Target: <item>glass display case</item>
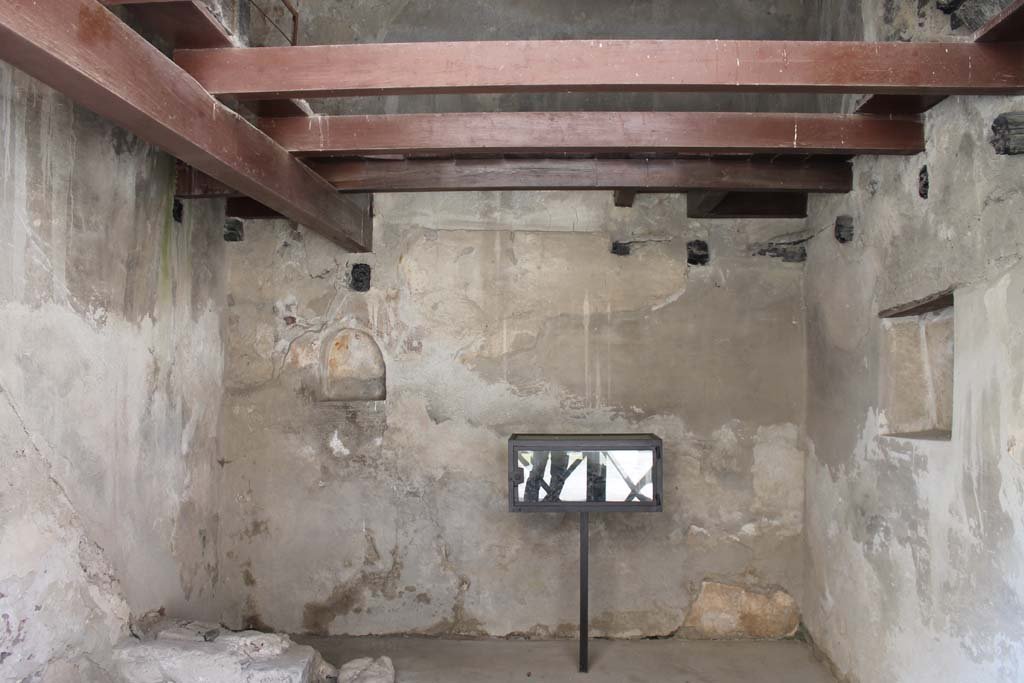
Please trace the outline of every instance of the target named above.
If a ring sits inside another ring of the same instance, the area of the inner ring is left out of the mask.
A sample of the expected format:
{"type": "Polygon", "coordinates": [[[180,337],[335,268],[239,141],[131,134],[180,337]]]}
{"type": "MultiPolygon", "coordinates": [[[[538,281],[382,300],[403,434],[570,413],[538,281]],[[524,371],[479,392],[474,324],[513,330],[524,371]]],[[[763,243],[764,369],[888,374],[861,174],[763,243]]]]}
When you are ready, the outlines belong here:
{"type": "Polygon", "coordinates": [[[662,440],[653,434],[629,434],[625,435],[513,435],[509,440],[509,494],[510,510],[518,512],[538,511],[584,512],[589,511],[660,511],[662,504],[662,440]]]}

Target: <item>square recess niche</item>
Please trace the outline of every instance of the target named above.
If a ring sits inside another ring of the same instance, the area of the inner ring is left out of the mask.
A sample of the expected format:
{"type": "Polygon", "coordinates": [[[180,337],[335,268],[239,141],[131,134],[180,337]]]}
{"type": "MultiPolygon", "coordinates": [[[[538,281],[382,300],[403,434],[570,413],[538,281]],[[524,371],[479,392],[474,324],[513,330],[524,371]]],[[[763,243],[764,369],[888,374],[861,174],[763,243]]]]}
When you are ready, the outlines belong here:
{"type": "Polygon", "coordinates": [[[922,300],[880,312],[882,323],[881,375],[880,380],[881,433],[888,436],[917,439],[950,440],[952,429],[954,350],[954,295],[951,289],[922,300]]]}

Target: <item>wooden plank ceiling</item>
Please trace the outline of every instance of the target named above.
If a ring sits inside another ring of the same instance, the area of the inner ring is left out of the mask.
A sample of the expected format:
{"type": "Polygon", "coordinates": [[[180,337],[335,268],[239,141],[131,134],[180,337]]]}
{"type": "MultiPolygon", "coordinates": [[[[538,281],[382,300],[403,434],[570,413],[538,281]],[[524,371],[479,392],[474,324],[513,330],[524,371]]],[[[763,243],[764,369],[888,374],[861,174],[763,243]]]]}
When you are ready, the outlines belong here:
{"type": "Polygon", "coordinates": [[[0,5],[0,57],[183,160],[178,192],[183,197],[227,196],[230,211],[246,216],[281,215],[304,224],[352,250],[370,249],[369,196],[351,193],[491,189],[613,190],[617,206],[631,206],[636,192],[692,192],[690,216],[804,216],[809,192],[848,192],[853,184],[849,158],[859,154],[915,155],[924,149],[924,128],[918,113],[949,95],[1024,94],[1024,0],[1017,0],[969,43],[874,43],[793,41],[656,40],[508,41],[241,48],[198,0],[9,0],[0,5]],[[541,92],[545,91],[866,93],[870,99],[853,115],[721,112],[513,112],[343,116],[314,116],[300,98],[422,93],[541,92]],[[170,60],[127,27],[103,5],[126,5],[131,18],[178,48],[170,60]],[[251,123],[215,98],[252,109],[251,123]]]}

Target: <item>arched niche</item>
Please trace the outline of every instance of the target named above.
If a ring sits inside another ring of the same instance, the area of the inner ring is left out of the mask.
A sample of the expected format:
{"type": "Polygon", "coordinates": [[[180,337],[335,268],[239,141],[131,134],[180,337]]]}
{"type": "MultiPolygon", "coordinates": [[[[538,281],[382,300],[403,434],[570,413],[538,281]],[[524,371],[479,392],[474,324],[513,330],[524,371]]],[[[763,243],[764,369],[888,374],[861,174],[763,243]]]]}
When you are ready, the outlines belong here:
{"type": "Polygon", "coordinates": [[[321,348],[320,387],[320,399],[326,401],[348,401],[383,400],[386,396],[386,369],[382,353],[374,339],[366,332],[349,328],[343,328],[332,333],[325,339],[321,348]]]}

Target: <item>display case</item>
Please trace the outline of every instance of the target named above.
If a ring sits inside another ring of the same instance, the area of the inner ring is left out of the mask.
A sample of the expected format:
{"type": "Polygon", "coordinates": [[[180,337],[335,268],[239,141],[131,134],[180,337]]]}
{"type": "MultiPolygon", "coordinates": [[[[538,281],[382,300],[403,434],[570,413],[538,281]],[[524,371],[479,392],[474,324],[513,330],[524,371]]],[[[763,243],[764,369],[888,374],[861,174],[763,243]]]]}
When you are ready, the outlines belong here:
{"type": "Polygon", "coordinates": [[[509,510],[516,512],[660,511],[662,506],[662,440],[653,434],[575,435],[530,434],[512,436],[509,440],[509,510]]]}

